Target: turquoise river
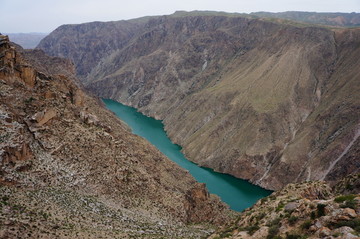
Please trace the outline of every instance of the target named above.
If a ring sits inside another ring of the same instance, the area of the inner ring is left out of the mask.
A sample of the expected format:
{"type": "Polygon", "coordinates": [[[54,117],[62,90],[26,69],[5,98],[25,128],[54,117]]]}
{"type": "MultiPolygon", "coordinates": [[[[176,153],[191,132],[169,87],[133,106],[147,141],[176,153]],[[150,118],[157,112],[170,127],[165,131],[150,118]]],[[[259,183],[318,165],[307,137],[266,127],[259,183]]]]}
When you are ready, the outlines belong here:
{"type": "Polygon", "coordinates": [[[179,145],[173,144],[169,138],[168,138],[161,121],[146,116],[139,112],[134,108],[126,106],[113,100],[103,99],[103,101],[108,109],[114,112],[120,119],[128,124],[134,134],[141,136],[149,141],[171,160],[175,162],[183,168],[189,171],[190,173],[198,182],[205,183],[209,192],[218,195],[222,201],[228,204],[230,208],[237,211],[241,211],[253,205],[258,200],[269,195],[271,192],[248,182],[229,175],[215,172],[211,169],[200,167],[185,158],[181,151],[181,147],[179,145]]]}

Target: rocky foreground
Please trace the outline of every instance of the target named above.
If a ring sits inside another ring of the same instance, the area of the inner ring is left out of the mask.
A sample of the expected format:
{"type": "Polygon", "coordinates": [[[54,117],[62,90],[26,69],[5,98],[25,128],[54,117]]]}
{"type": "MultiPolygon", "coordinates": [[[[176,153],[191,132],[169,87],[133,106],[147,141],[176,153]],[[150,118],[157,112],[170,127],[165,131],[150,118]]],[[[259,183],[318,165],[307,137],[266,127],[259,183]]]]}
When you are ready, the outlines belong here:
{"type": "Polygon", "coordinates": [[[215,234],[209,239],[227,238],[246,239],[250,238],[257,239],[263,238],[270,239],[274,238],[279,239],[283,238],[290,239],[321,238],[334,239],[332,238],[351,239],[360,238],[360,173],[346,178],[334,188],[330,188],[325,182],[311,182],[299,184],[290,184],[281,190],[259,201],[251,208],[244,211],[236,220],[224,227],[215,234]]]}
{"type": "Polygon", "coordinates": [[[201,238],[213,232],[215,225],[223,224],[230,218],[231,212],[215,197],[207,192],[204,185],[196,182],[188,173],[166,158],[156,149],[145,140],[130,133],[127,126],[114,115],[103,107],[99,100],[88,95],[76,84],[73,64],[68,60],[47,56],[41,51],[25,51],[9,42],[6,36],[0,35],[0,42],[0,238],[189,238],[201,238]]]}

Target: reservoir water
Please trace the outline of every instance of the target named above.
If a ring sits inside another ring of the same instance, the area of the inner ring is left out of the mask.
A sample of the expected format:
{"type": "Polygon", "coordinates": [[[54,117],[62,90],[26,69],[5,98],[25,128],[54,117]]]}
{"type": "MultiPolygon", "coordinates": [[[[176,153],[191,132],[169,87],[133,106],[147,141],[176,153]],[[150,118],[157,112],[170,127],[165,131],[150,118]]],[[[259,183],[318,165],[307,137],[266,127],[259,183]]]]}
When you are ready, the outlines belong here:
{"type": "Polygon", "coordinates": [[[128,124],[134,134],[141,136],[149,141],[171,160],[190,172],[190,173],[198,182],[205,183],[209,192],[218,195],[222,201],[228,204],[230,208],[236,211],[241,211],[253,205],[258,200],[269,195],[271,192],[248,182],[229,175],[215,172],[211,169],[200,167],[185,158],[181,151],[181,147],[179,145],[173,144],[169,138],[168,138],[161,121],[146,116],[139,112],[134,108],[130,107],[109,99],[102,99],[108,109],[114,112],[120,119],[128,124]]]}

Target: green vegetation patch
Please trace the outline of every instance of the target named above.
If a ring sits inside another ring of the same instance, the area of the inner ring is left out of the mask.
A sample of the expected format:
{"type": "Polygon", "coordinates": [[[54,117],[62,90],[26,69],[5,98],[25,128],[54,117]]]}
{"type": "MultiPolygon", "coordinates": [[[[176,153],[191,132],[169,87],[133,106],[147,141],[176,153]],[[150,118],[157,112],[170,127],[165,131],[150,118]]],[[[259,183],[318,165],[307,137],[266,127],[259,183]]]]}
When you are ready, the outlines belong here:
{"type": "Polygon", "coordinates": [[[325,210],[326,204],[321,204],[321,203],[317,205],[317,217],[325,216],[325,210]]]}
{"type": "Polygon", "coordinates": [[[286,237],[286,239],[305,239],[309,236],[306,235],[292,234],[287,234],[286,237]]]}
{"type": "Polygon", "coordinates": [[[358,233],[360,233],[360,219],[354,218],[356,219],[340,221],[336,222],[329,223],[328,226],[332,228],[339,228],[345,226],[350,227],[356,231],[358,233]]]}
{"type": "Polygon", "coordinates": [[[296,216],[292,216],[288,218],[288,221],[290,225],[294,225],[298,220],[298,217],[296,216]]]}
{"type": "Polygon", "coordinates": [[[251,225],[253,226],[249,226],[244,229],[250,234],[248,235],[253,235],[254,233],[260,229],[261,228],[257,225],[251,225]]]}
{"type": "Polygon", "coordinates": [[[301,224],[301,228],[305,230],[307,230],[311,227],[312,223],[312,221],[311,220],[307,220],[305,221],[301,224]]]}
{"type": "Polygon", "coordinates": [[[267,239],[275,239],[279,231],[279,227],[281,226],[278,225],[274,225],[270,227],[268,231],[267,239]]]}
{"type": "Polygon", "coordinates": [[[284,207],[286,205],[282,202],[279,202],[278,207],[277,205],[276,212],[277,212],[281,211],[284,207]]]}
{"type": "Polygon", "coordinates": [[[335,198],[334,201],[338,203],[342,203],[342,205],[340,205],[340,207],[345,208],[350,208],[355,209],[357,208],[357,204],[355,200],[355,197],[356,199],[357,195],[350,194],[352,195],[343,195],[335,198]]]}
{"type": "Polygon", "coordinates": [[[352,195],[343,195],[339,196],[334,199],[335,202],[340,203],[347,201],[351,201],[355,199],[358,196],[356,195],[350,194],[352,195]]]}
{"type": "Polygon", "coordinates": [[[278,234],[281,223],[279,222],[281,222],[281,218],[279,218],[281,217],[277,218],[272,221],[268,224],[267,225],[269,228],[268,232],[267,239],[273,239],[278,238],[277,235],[278,234]]]}

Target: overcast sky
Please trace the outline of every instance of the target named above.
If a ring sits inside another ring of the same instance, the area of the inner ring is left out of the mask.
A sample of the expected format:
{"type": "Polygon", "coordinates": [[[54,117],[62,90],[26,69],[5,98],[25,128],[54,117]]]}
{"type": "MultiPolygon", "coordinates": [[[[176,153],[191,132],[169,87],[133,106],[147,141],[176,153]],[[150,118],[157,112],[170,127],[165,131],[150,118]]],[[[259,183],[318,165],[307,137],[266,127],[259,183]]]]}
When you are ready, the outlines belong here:
{"type": "Polygon", "coordinates": [[[290,11],[295,11],[340,12],[360,12],[360,0],[177,0],[88,0],[0,0],[0,32],[8,33],[31,32],[50,32],[62,24],[81,23],[95,21],[106,21],[128,19],[152,15],[159,15],[170,14],[178,10],[211,10],[233,12],[248,13],[258,11],[269,11],[273,12],[290,11]]]}

